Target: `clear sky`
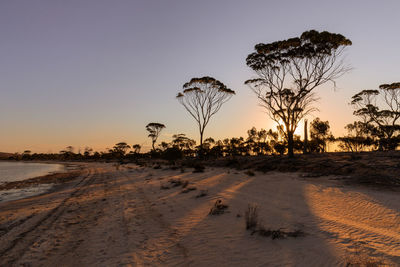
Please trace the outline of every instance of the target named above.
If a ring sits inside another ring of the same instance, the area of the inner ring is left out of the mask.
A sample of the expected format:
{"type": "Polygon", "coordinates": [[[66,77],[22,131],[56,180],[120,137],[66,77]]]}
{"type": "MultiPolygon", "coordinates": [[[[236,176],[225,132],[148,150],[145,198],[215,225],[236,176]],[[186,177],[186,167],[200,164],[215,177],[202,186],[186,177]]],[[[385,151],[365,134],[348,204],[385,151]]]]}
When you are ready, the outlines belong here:
{"type": "Polygon", "coordinates": [[[253,126],[268,129],[273,125],[250,90],[243,82],[254,76],[244,62],[256,43],[266,43],[298,36],[304,31],[312,29],[341,33],[354,43],[347,51],[347,61],[354,69],[337,81],[336,92],[330,84],[318,89],[320,112],[313,114],[330,122],[334,135],[344,134],[343,127],[354,120],[349,98],[362,89],[377,88],[379,84],[400,81],[400,22],[399,17],[400,1],[343,0],[339,1],[311,1],[201,0],[157,0],[71,0],[65,1],[45,0],[1,0],[0,8],[0,151],[21,152],[27,148],[35,152],[57,152],[69,145],[83,148],[87,145],[101,151],[120,141],[150,147],[144,125],[150,122],[160,122],[167,126],[159,140],[170,141],[172,134],[184,133],[198,141],[198,132],[194,121],[174,97],[190,78],[208,75],[220,80],[237,93],[210,122],[205,135],[218,139],[236,136],[246,136],[246,131],[253,126]]]}

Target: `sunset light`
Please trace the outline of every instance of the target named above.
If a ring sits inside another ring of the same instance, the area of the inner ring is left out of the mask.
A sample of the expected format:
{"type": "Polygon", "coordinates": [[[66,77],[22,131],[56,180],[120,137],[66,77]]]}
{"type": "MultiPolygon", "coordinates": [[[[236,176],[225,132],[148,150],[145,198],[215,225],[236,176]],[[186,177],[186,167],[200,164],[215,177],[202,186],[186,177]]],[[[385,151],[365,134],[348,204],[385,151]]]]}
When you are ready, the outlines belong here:
{"type": "Polygon", "coordinates": [[[55,1],[51,0],[2,0],[0,7],[0,266],[233,266],[361,266],[400,266],[400,52],[399,15],[400,1],[340,0],[336,1],[188,0],[132,0],[128,1],[86,0],[55,1]]]}

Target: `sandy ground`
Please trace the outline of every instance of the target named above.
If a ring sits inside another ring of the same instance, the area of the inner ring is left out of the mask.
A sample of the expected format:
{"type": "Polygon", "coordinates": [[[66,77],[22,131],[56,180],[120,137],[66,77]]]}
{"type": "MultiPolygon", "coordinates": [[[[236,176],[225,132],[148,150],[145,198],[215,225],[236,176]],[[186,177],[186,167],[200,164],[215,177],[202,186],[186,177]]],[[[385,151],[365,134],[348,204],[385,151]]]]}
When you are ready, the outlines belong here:
{"type": "Polygon", "coordinates": [[[272,173],[249,176],[241,172],[220,168],[208,169],[203,173],[193,173],[188,169],[183,173],[178,170],[153,169],[126,165],[117,169],[112,164],[88,164],[80,177],[58,186],[56,191],[15,201],[0,203],[0,266],[214,266],[344,266],[361,258],[384,262],[389,266],[400,266],[400,192],[344,185],[336,177],[303,178],[297,173],[272,173]],[[288,230],[302,230],[306,236],[296,238],[274,239],[254,234],[245,229],[244,215],[249,203],[256,203],[259,208],[259,215],[265,228],[288,230]],[[208,215],[210,209],[218,198],[229,206],[224,214],[208,215]],[[179,179],[190,182],[187,188],[197,189],[184,193],[184,187],[171,187],[170,179],[179,179]],[[208,190],[204,197],[197,197],[202,190],[208,190]]]}

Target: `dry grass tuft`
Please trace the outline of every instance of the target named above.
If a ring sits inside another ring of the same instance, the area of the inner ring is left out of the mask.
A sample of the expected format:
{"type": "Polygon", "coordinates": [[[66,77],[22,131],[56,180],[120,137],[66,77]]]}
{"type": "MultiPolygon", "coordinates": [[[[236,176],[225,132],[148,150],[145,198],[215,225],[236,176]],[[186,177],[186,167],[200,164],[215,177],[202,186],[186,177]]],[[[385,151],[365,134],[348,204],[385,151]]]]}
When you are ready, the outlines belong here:
{"type": "Polygon", "coordinates": [[[281,228],[277,230],[273,230],[265,228],[265,226],[260,222],[258,209],[258,205],[254,203],[248,205],[248,209],[246,210],[245,215],[246,229],[248,230],[252,230],[251,236],[252,235],[256,233],[257,233],[261,236],[270,237],[273,239],[283,239],[289,237],[293,237],[295,238],[300,237],[305,235],[304,231],[299,230],[291,231],[285,231],[281,228]]]}
{"type": "Polygon", "coordinates": [[[246,229],[249,230],[249,229],[251,230],[256,229],[259,223],[258,211],[258,207],[257,204],[253,203],[252,204],[248,204],[248,208],[245,213],[246,229]]]}
{"type": "Polygon", "coordinates": [[[218,215],[223,214],[228,207],[229,206],[224,204],[223,205],[222,200],[218,199],[214,204],[214,205],[210,210],[209,215],[218,215]]]}

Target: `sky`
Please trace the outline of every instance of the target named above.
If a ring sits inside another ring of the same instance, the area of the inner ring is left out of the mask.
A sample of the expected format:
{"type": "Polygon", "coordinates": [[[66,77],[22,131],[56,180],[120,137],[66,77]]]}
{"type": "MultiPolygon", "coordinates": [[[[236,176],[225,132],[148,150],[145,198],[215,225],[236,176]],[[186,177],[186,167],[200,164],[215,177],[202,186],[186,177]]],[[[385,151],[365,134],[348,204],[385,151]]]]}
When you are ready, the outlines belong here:
{"type": "Polygon", "coordinates": [[[246,56],[252,52],[256,43],[267,43],[299,36],[305,31],[313,29],[343,34],[354,43],[346,51],[346,61],[353,70],[337,80],[336,89],[329,83],[315,90],[320,98],[316,106],[320,109],[308,119],[317,117],[330,122],[332,133],[337,136],[344,134],[344,126],[356,120],[349,104],[351,96],[363,89],[376,89],[380,84],[400,81],[399,21],[400,0],[373,1],[363,0],[313,1],[204,0],[200,1],[190,0],[106,0],[1,0],[0,8],[0,152],[21,152],[28,149],[34,152],[57,152],[70,145],[77,149],[88,146],[101,151],[123,141],[129,144],[141,144],[145,151],[152,145],[144,127],[150,122],[159,122],[166,125],[158,141],[170,141],[173,134],[182,133],[198,141],[199,135],[195,122],[174,97],[192,77],[212,76],[237,92],[211,120],[204,135],[219,139],[248,135],[246,131],[252,127],[268,129],[275,127],[244,81],[256,76],[245,64],[246,56]]]}

